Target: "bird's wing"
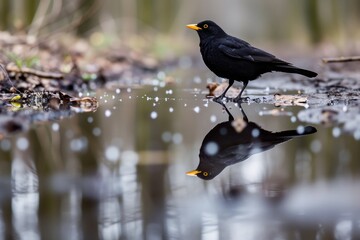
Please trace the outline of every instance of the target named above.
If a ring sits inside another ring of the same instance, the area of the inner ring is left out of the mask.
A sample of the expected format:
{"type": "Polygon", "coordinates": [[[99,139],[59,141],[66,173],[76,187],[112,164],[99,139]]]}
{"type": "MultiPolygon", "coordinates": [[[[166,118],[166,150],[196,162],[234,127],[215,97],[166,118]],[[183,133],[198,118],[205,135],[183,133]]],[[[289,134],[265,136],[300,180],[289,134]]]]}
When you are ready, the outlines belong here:
{"type": "Polygon", "coordinates": [[[263,63],[270,63],[284,65],[290,65],[290,63],[284,61],[277,58],[273,55],[262,50],[254,47],[249,44],[246,42],[239,39],[233,38],[229,39],[227,39],[223,41],[219,44],[219,48],[222,53],[227,56],[231,58],[263,63]]]}

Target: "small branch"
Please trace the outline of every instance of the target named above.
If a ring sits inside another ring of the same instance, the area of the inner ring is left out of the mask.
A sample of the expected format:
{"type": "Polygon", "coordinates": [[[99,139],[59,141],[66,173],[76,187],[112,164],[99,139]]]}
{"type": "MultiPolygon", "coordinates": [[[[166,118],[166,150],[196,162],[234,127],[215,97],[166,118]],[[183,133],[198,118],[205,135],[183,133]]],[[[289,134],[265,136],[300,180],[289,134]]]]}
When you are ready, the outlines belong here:
{"type": "Polygon", "coordinates": [[[25,74],[28,74],[36,76],[42,78],[58,79],[62,79],[63,78],[63,74],[59,73],[46,72],[33,69],[25,67],[23,67],[20,69],[16,66],[8,66],[10,65],[6,66],[6,70],[9,72],[25,74]]]}
{"type": "Polygon", "coordinates": [[[340,57],[328,58],[324,58],[321,60],[325,63],[332,63],[347,62],[360,61],[360,56],[354,56],[350,57],[340,57]]]}

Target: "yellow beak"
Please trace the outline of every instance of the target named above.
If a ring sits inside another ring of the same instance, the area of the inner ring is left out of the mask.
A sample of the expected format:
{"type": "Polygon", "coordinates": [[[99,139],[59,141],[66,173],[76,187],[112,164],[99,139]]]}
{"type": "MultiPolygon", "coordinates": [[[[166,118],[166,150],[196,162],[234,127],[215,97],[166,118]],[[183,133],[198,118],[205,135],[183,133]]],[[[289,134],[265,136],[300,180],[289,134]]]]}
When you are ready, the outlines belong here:
{"type": "Polygon", "coordinates": [[[188,25],[187,26],[187,27],[193,30],[199,31],[197,30],[201,30],[203,29],[199,27],[195,24],[190,24],[188,25]]]}
{"type": "Polygon", "coordinates": [[[202,172],[198,170],[193,170],[186,173],[186,174],[190,176],[195,176],[200,173],[202,172]]]}

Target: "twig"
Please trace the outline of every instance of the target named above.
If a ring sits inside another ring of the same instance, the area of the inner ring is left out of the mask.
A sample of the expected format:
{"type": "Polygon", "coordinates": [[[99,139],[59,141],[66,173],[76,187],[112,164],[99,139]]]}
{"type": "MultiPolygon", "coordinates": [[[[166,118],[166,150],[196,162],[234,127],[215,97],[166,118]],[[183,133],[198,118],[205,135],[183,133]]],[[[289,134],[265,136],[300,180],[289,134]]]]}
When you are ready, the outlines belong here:
{"type": "Polygon", "coordinates": [[[6,79],[10,84],[12,88],[8,89],[10,91],[14,90],[18,92],[19,94],[20,92],[14,85],[10,78],[6,69],[0,64],[0,70],[3,72],[4,76],[6,79]]]}
{"type": "Polygon", "coordinates": [[[6,70],[9,72],[19,73],[24,74],[28,74],[36,76],[42,78],[61,79],[63,78],[63,74],[59,73],[47,72],[42,71],[29,68],[25,67],[23,67],[20,69],[16,66],[6,66],[6,70]]]}
{"type": "Polygon", "coordinates": [[[350,57],[340,57],[328,58],[324,58],[321,60],[325,63],[332,63],[347,62],[360,61],[360,56],[354,56],[350,57]]]}

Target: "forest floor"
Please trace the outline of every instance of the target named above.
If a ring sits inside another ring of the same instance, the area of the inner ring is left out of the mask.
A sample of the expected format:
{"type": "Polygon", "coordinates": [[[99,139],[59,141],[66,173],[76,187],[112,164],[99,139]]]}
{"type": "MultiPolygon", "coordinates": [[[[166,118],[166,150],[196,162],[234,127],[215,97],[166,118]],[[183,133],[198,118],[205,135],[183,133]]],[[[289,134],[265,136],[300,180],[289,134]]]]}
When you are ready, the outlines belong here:
{"type": "MultiPolygon", "coordinates": [[[[0,32],[0,90],[0,135],[24,129],[23,124],[14,119],[20,114],[28,116],[32,114],[38,114],[39,110],[47,112],[53,110],[97,111],[98,102],[94,96],[82,94],[97,91],[97,89],[115,86],[119,88],[136,87],[146,85],[151,85],[158,74],[168,68],[175,68],[181,61],[162,61],[127,48],[121,47],[117,48],[111,47],[105,50],[96,50],[85,40],[73,39],[63,42],[55,40],[40,40],[27,36],[13,36],[6,32],[0,32]],[[32,113],[17,111],[20,109],[32,109],[32,113]]],[[[359,62],[357,58],[348,59],[330,59],[322,61],[318,70],[319,75],[314,79],[305,79],[296,75],[269,74],[264,76],[255,83],[251,82],[246,92],[247,97],[244,101],[251,103],[268,103],[280,107],[296,105],[304,107],[298,117],[304,122],[326,124],[335,122],[344,125],[345,130],[351,132],[356,132],[360,139],[360,107],[360,73],[358,69],[359,62]],[[292,91],[288,95],[285,91],[292,91]]],[[[203,88],[209,87],[209,95],[218,95],[226,88],[226,83],[208,83],[203,88]]],[[[168,75],[161,79],[163,85],[174,84],[175,77],[168,75]]],[[[263,113],[274,115],[287,114],[279,107],[279,110],[263,113]]],[[[237,94],[238,89],[234,88],[228,93],[233,95],[237,94]]],[[[59,118],[58,114],[48,116],[49,120],[59,118]]]]}

